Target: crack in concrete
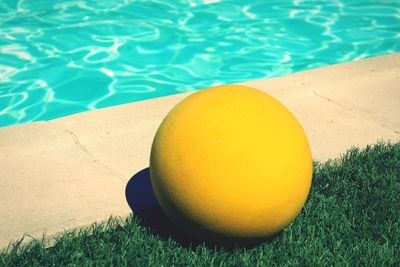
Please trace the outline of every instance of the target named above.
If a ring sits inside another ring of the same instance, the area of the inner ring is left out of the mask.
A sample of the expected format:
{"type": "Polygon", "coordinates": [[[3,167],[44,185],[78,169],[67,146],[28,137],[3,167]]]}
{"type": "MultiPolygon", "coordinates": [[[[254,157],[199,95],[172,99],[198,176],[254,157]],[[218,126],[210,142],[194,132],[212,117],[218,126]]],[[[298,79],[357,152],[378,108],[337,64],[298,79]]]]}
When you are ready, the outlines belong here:
{"type": "Polygon", "coordinates": [[[114,174],[123,182],[125,182],[124,178],[123,180],[123,175],[113,168],[102,162],[89,151],[79,140],[76,134],[72,131],[66,128],[63,128],[65,132],[66,132],[73,137],[74,142],[80,150],[81,150],[93,159],[95,163],[97,163],[101,165],[110,171],[114,174]]]}
{"type": "Polygon", "coordinates": [[[367,118],[359,114],[352,109],[348,107],[344,106],[344,105],[329,98],[318,94],[314,89],[313,91],[314,95],[337,106],[346,110],[363,119],[380,127],[384,128],[393,132],[398,135],[400,135],[400,132],[394,129],[383,124],[381,124],[373,120],[367,118]]]}

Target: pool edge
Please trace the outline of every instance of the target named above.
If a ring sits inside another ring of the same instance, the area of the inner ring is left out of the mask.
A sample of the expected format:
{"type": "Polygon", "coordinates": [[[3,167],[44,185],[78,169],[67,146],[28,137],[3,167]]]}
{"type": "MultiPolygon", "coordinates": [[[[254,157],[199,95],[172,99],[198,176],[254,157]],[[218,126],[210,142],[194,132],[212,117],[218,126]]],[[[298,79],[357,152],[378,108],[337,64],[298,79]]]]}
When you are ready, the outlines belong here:
{"type": "MultiPolygon", "coordinates": [[[[0,223],[3,227],[0,231],[0,248],[7,246],[9,241],[21,238],[24,233],[40,238],[45,231],[49,235],[68,229],[85,225],[107,218],[111,215],[126,215],[130,213],[124,194],[126,183],[134,174],[147,166],[152,139],[159,124],[169,109],[190,93],[184,93],[76,114],[49,121],[30,123],[0,128],[0,160],[2,164],[0,175],[3,185],[0,189],[0,223]]],[[[337,157],[353,145],[362,147],[380,140],[400,141],[400,121],[396,116],[400,111],[400,74],[400,53],[386,55],[299,72],[281,77],[251,81],[241,83],[267,92],[285,104],[295,115],[304,127],[311,145],[314,159],[323,160],[337,157]]]]}

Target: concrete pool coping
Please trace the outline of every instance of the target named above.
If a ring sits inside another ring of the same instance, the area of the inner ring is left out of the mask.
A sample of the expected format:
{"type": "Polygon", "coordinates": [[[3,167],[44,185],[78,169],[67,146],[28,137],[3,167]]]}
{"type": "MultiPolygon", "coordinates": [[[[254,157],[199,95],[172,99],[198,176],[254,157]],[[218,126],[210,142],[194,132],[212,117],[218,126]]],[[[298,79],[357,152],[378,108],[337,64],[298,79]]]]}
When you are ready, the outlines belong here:
{"type": "MultiPolygon", "coordinates": [[[[147,167],[152,139],[159,124],[168,111],[190,92],[77,114],[45,122],[38,122],[0,128],[0,248],[5,247],[11,241],[19,239],[25,234],[39,239],[44,233],[51,235],[67,229],[83,226],[106,219],[111,215],[125,216],[132,213],[125,199],[125,188],[130,178],[139,171],[147,167]]],[[[337,157],[353,145],[362,147],[380,140],[400,141],[400,53],[387,55],[300,72],[277,78],[257,80],[241,83],[262,90],[274,96],[288,107],[300,121],[306,131],[312,150],[314,159],[322,161],[337,157]]]]}

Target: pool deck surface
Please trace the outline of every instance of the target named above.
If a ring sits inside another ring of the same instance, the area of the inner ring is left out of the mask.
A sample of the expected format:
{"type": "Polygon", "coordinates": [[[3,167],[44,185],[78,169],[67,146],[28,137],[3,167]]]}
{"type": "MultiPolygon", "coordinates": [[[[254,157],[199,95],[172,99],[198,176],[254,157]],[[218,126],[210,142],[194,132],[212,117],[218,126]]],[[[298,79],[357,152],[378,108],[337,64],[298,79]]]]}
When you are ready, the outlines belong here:
{"type": "MultiPolygon", "coordinates": [[[[152,139],[162,119],[171,108],[189,93],[185,93],[77,114],[45,122],[38,122],[0,128],[0,248],[4,248],[11,241],[20,239],[24,234],[40,238],[43,234],[50,235],[69,229],[86,225],[106,219],[111,215],[125,216],[132,213],[125,198],[125,188],[132,175],[149,166],[149,156],[152,139]]],[[[352,146],[362,147],[380,140],[400,141],[400,53],[388,55],[300,72],[279,78],[265,79],[241,83],[257,88],[270,94],[286,105],[295,115],[303,126],[309,139],[314,159],[322,161],[335,158],[352,146]]]]}

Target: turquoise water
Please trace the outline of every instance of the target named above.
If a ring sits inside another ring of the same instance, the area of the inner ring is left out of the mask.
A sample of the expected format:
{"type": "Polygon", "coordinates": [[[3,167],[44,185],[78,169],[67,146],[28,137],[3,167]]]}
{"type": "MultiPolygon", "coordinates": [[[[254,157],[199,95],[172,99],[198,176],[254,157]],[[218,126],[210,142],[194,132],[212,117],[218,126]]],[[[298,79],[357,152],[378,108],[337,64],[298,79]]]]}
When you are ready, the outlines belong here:
{"type": "Polygon", "coordinates": [[[84,111],[207,87],[212,85],[231,83],[260,78],[279,76],[306,69],[378,55],[400,51],[400,0],[369,1],[365,0],[317,1],[286,0],[220,1],[148,1],[112,0],[107,1],[67,0],[62,1],[48,0],[0,0],[0,126],[54,118],[84,111]]]}

